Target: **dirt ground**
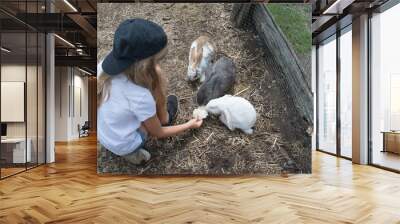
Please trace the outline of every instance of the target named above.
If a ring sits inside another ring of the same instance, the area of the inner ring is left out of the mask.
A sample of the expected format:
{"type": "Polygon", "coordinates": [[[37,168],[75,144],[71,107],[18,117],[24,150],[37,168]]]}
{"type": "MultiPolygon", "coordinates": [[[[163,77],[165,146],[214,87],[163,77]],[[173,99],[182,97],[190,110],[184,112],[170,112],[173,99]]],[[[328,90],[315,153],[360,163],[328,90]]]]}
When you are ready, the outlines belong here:
{"type": "Polygon", "coordinates": [[[237,77],[234,93],[249,100],[255,107],[257,112],[257,120],[254,133],[250,136],[238,131],[230,131],[215,117],[208,117],[200,129],[189,131],[178,136],[160,140],[151,140],[145,145],[152,155],[152,160],[144,166],[135,166],[128,163],[119,157],[106,150],[98,149],[98,173],[104,173],[157,175],[176,174],[196,174],[215,175],[228,174],[232,175],[255,174],[279,174],[283,172],[298,173],[309,173],[311,169],[311,137],[306,134],[306,126],[293,109],[287,95],[280,91],[278,80],[274,80],[269,72],[262,46],[252,30],[244,30],[233,28],[230,19],[232,4],[156,4],[104,3],[98,5],[98,59],[103,58],[112,47],[113,34],[119,23],[128,18],[145,18],[160,24],[165,30],[168,36],[169,46],[169,52],[161,65],[169,79],[169,94],[176,94],[180,99],[180,109],[177,119],[177,123],[182,123],[191,118],[193,110],[199,106],[195,102],[196,93],[199,85],[191,85],[185,81],[188,62],[189,49],[192,41],[201,35],[208,35],[216,45],[220,54],[225,54],[233,59],[237,68],[237,77]]]}

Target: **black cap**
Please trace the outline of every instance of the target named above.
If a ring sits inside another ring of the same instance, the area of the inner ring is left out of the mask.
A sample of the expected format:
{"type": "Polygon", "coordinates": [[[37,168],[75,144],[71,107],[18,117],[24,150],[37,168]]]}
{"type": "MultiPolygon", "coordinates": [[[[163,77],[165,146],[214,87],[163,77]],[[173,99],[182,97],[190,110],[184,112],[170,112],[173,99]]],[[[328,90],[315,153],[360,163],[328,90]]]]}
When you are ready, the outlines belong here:
{"type": "Polygon", "coordinates": [[[129,67],[131,64],[154,55],[163,49],[167,44],[167,37],[162,27],[155,23],[144,19],[128,19],[121,23],[117,29],[114,36],[113,50],[107,55],[102,64],[103,71],[110,75],[115,75],[119,74],[129,67]]]}

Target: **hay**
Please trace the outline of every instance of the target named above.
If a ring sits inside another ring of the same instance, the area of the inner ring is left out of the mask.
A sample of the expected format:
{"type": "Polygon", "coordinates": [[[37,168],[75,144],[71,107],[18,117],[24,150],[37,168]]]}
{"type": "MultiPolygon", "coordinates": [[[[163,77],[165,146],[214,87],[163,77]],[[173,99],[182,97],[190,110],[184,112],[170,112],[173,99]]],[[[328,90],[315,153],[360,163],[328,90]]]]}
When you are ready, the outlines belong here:
{"type": "Polygon", "coordinates": [[[248,87],[234,94],[234,96],[237,96],[249,89],[251,87],[248,87]]]}
{"type": "MultiPolygon", "coordinates": [[[[112,47],[112,34],[119,23],[127,18],[137,17],[149,19],[163,26],[169,38],[169,52],[161,65],[168,77],[169,83],[169,94],[176,94],[180,99],[180,109],[176,123],[183,123],[191,119],[193,110],[198,107],[195,98],[199,85],[188,84],[185,80],[190,45],[199,35],[208,35],[217,46],[218,53],[231,57],[234,61],[237,69],[236,94],[250,101],[254,106],[257,112],[257,121],[252,135],[247,135],[237,130],[233,131],[228,130],[215,116],[209,116],[203,121],[203,125],[200,129],[188,131],[180,135],[161,140],[150,140],[146,145],[153,157],[152,162],[144,167],[137,167],[127,163],[108,152],[100,152],[99,159],[99,170],[105,172],[138,174],[206,174],[210,175],[227,174],[280,174],[287,163],[293,163],[293,158],[287,151],[295,144],[305,152],[304,148],[296,139],[285,139],[276,121],[287,119],[284,114],[288,97],[280,93],[272,94],[266,91],[280,91],[277,83],[266,83],[270,75],[264,59],[265,55],[257,37],[252,30],[240,30],[233,27],[230,21],[231,4],[117,4],[99,4],[98,9],[99,13],[98,36],[99,43],[98,58],[102,58],[112,47]]],[[[303,167],[296,167],[290,172],[302,172],[303,167]]]]}

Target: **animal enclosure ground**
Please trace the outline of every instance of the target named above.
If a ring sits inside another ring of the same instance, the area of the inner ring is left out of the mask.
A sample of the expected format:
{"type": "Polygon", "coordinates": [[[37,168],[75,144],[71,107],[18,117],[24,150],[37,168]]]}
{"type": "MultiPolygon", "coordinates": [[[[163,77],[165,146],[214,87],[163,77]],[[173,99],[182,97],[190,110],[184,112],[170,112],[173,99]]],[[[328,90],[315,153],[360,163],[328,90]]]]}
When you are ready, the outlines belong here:
{"type": "Polygon", "coordinates": [[[246,98],[255,106],[257,113],[257,120],[253,135],[246,135],[239,131],[230,131],[215,117],[208,117],[200,129],[188,131],[178,136],[160,140],[151,140],[145,145],[152,155],[151,161],[144,166],[136,166],[128,163],[122,158],[98,147],[98,173],[105,173],[157,175],[174,174],[197,174],[214,175],[229,174],[233,175],[252,174],[280,174],[284,172],[310,172],[311,158],[311,139],[306,133],[306,127],[294,110],[287,95],[280,91],[278,81],[273,79],[264,60],[268,56],[264,53],[263,48],[254,31],[234,28],[230,20],[232,4],[134,4],[106,3],[98,5],[98,60],[104,57],[112,48],[112,42],[115,29],[124,20],[130,18],[145,18],[160,24],[165,30],[168,36],[168,54],[161,65],[169,79],[168,94],[176,94],[180,100],[180,108],[176,123],[183,123],[191,118],[193,110],[199,106],[194,102],[199,85],[189,84],[185,79],[187,70],[189,49],[192,42],[201,35],[208,35],[216,46],[219,55],[225,55],[230,57],[234,60],[237,71],[237,78],[233,94],[246,98]]]}

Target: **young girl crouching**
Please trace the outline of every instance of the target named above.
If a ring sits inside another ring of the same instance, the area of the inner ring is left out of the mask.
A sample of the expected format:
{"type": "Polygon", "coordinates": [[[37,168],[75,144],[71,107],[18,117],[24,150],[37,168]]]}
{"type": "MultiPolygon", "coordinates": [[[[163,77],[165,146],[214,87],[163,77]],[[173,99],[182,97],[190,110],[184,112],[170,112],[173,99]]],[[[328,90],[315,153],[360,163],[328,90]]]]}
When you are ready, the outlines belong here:
{"type": "Polygon", "coordinates": [[[163,138],[176,135],[191,128],[199,128],[202,124],[202,120],[193,119],[179,125],[172,125],[178,110],[178,98],[173,95],[166,97],[166,86],[167,82],[159,63],[167,53],[167,37],[163,29],[153,22],[141,19],[130,19],[121,23],[115,33],[112,51],[98,65],[98,88],[97,92],[98,102],[98,139],[101,146],[135,164],[139,164],[149,161],[152,155],[143,147],[149,135],[158,138],[163,138]]]}

